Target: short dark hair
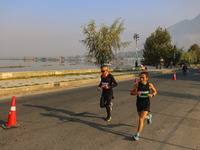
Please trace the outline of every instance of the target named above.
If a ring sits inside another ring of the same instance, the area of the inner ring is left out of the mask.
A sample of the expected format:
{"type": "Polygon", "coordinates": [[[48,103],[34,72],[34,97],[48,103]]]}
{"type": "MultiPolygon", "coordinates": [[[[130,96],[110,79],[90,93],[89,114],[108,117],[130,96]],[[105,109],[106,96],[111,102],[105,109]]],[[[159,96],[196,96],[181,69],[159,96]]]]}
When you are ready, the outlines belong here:
{"type": "Polygon", "coordinates": [[[147,78],[149,77],[149,73],[147,72],[141,72],[140,75],[143,74],[145,74],[147,78]]]}
{"type": "Polygon", "coordinates": [[[103,65],[102,67],[101,65],[101,69],[107,67],[107,65],[103,65]]]}

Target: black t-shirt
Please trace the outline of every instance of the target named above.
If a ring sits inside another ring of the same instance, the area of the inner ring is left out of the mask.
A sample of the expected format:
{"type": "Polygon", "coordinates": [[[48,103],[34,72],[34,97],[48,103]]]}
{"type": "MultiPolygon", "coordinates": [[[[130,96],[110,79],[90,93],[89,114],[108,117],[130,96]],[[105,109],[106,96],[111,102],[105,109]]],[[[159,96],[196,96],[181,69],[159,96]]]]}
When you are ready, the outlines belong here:
{"type": "Polygon", "coordinates": [[[100,88],[101,86],[103,89],[102,95],[108,95],[113,94],[113,92],[112,88],[116,87],[117,85],[117,83],[113,76],[110,74],[108,76],[104,77],[101,75],[101,81],[99,85],[100,88]],[[109,89],[107,89],[103,88],[105,86],[108,85],[109,89]]]}

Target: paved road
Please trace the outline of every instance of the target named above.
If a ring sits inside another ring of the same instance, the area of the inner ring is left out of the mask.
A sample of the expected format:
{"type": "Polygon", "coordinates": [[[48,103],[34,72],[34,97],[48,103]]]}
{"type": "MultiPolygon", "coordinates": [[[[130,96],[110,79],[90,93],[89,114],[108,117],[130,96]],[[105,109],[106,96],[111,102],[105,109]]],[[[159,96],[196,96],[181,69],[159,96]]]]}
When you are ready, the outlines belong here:
{"type": "MultiPolygon", "coordinates": [[[[127,150],[131,149],[138,150],[193,150],[200,149],[200,74],[196,73],[198,70],[192,70],[185,77],[180,73],[177,74],[177,81],[172,81],[173,75],[171,74],[152,76],[150,80],[158,91],[158,95],[151,100],[151,112],[153,115],[153,121],[151,125],[144,124],[144,128],[139,141],[133,141],[132,135],[136,133],[138,122],[138,118],[135,103],[137,99],[129,94],[135,81],[127,81],[119,82],[119,86],[114,89],[115,96],[111,122],[105,122],[106,110],[99,108],[99,98],[101,93],[96,90],[96,86],[90,86],[83,88],[77,88],[39,94],[35,95],[16,97],[17,109],[17,121],[22,125],[18,128],[7,130],[0,129],[0,150],[20,150],[24,149],[33,150],[90,150],[127,150]]],[[[10,100],[6,99],[0,99],[0,123],[6,123],[10,107],[11,97],[10,100]]]]}

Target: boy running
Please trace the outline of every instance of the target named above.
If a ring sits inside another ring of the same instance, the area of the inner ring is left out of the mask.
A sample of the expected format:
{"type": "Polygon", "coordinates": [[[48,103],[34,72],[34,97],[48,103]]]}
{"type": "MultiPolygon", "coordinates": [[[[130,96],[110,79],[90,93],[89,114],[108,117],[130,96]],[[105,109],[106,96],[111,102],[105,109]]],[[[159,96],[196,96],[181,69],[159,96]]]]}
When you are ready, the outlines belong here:
{"type": "Polygon", "coordinates": [[[135,84],[135,85],[130,94],[133,95],[137,95],[137,100],[136,104],[139,117],[139,123],[138,127],[137,132],[133,137],[135,140],[139,140],[139,136],[143,128],[143,125],[144,119],[147,119],[147,123],[150,124],[151,124],[152,115],[147,113],[150,112],[150,99],[157,94],[157,92],[153,85],[154,84],[152,84],[148,82],[147,81],[149,77],[149,74],[146,72],[142,72],[140,75],[140,82],[135,84]],[[154,91],[153,92],[153,94],[150,94],[150,90],[154,91]]]}
{"type": "Polygon", "coordinates": [[[105,65],[101,67],[101,71],[102,73],[101,77],[101,81],[98,87],[98,91],[102,89],[101,88],[103,89],[102,94],[100,101],[100,107],[102,108],[106,107],[107,115],[106,121],[111,121],[111,116],[110,111],[112,111],[112,107],[113,103],[111,102],[111,99],[115,98],[113,96],[113,92],[112,88],[116,87],[117,85],[117,83],[113,76],[108,72],[108,70],[107,66],[105,66],[105,65]]]}

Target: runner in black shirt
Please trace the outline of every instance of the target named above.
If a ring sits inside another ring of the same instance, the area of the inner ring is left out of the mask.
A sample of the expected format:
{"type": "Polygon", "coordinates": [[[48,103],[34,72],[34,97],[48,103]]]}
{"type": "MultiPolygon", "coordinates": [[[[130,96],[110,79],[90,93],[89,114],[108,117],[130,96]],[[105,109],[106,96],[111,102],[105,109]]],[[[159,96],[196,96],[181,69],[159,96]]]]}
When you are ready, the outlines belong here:
{"type": "Polygon", "coordinates": [[[98,87],[98,91],[102,89],[101,88],[103,89],[102,94],[100,101],[100,107],[102,108],[106,107],[107,115],[106,121],[111,121],[111,116],[110,111],[112,111],[112,107],[113,103],[110,101],[114,98],[113,96],[113,92],[112,87],[113,89],[116,85],[117,87],[117,83],[113,76],[108,72],[108,70],[107,66],[103,66],[101,69],[102,74],[101,77],[101,81],[98,87]]]}

